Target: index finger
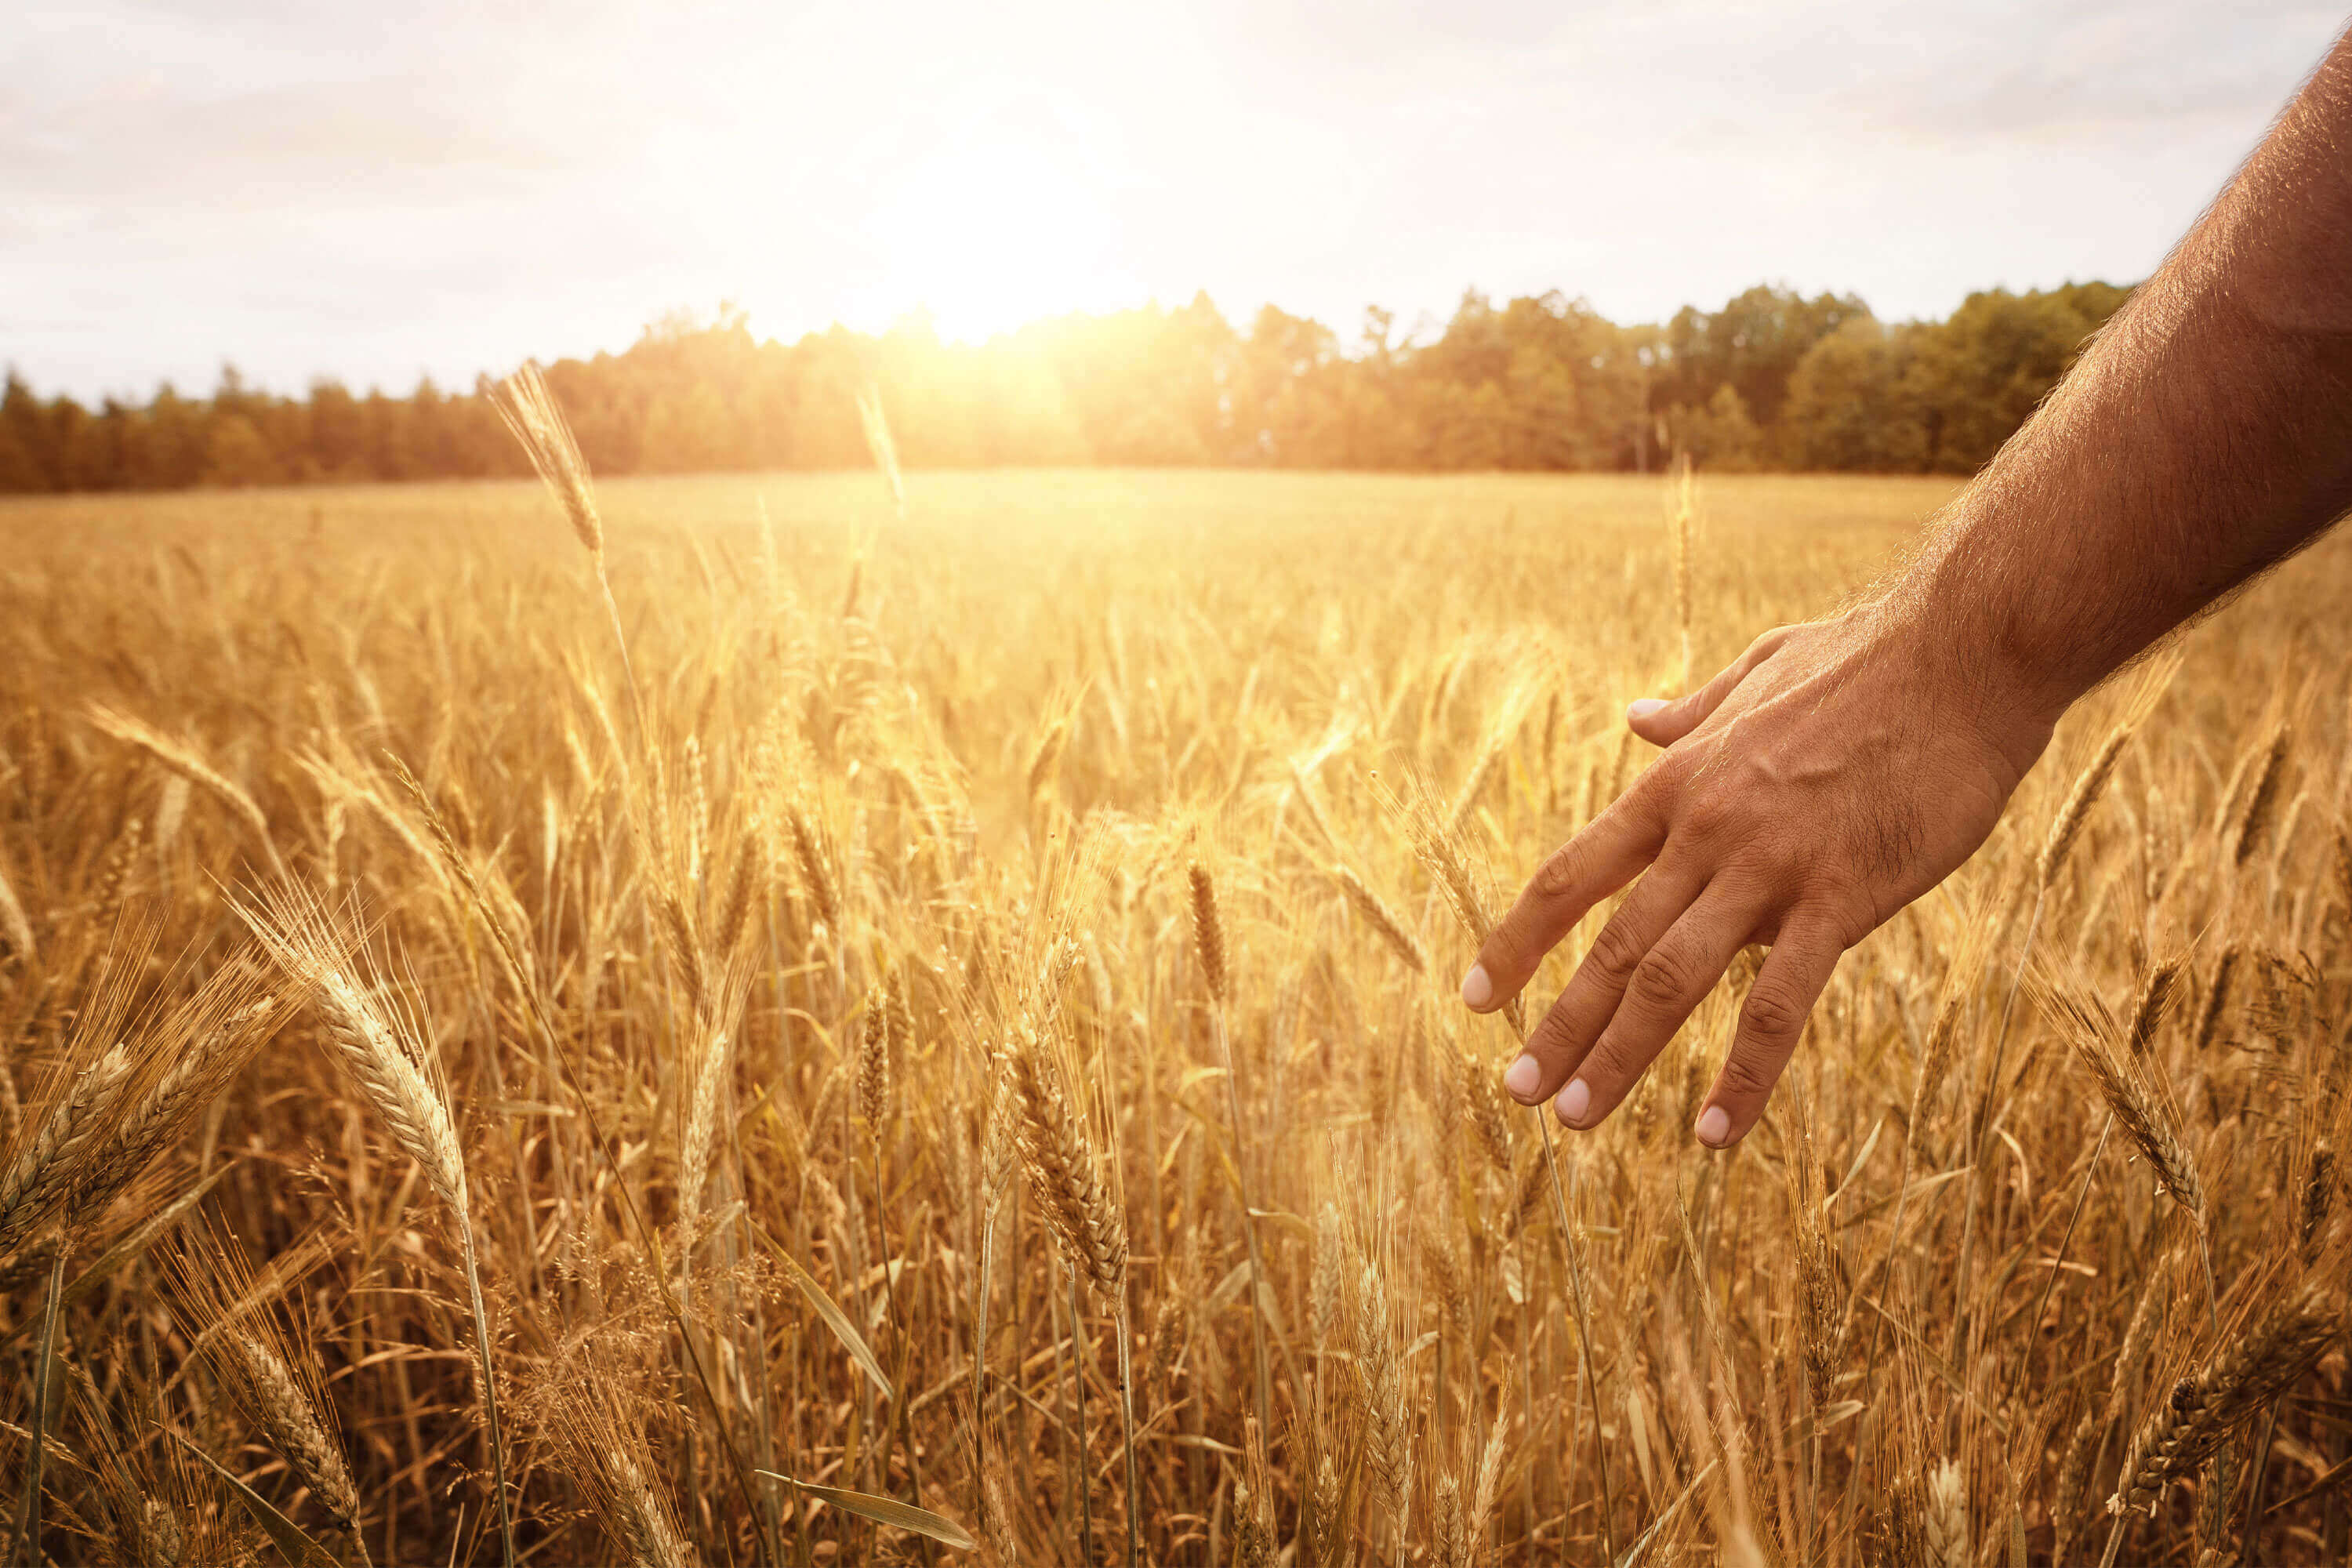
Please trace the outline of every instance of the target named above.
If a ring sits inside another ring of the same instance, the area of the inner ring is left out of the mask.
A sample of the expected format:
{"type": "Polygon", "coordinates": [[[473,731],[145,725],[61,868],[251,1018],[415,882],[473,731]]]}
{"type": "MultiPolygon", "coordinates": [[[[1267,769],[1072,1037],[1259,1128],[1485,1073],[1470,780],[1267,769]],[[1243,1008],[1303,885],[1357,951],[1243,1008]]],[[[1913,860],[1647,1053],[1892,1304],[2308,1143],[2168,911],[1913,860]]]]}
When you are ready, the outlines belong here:
{"type": "Polygon", "coordinates": [[[1637,784],[1548,858],[1486,942],[1463,984],[1463,1000],[1475,1012],[1492,1012],[1518,993],[1532,976],[1542,959],[1599,900],[1621,888],[1655,858],[1664,842],[1667,825],[1654,788],[1637,784]]]}

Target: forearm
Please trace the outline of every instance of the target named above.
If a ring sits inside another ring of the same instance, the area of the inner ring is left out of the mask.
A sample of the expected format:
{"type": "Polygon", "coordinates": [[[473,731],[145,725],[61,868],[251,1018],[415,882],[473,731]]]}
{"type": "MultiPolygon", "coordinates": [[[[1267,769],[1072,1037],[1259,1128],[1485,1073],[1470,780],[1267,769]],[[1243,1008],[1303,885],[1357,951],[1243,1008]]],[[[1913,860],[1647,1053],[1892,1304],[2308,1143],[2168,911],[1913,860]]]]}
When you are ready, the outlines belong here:
{"type": "Polygon", "coordinates": [[[2009,719],[2046,725],[2071,702],[2167,632],[2320,534],[2352,505],[2352,41],[2340,42],[2231,186],[2086,353],[2068,378],[1956,503],[1884,602],[1888,614],[1948,645],[2009,719]]]}

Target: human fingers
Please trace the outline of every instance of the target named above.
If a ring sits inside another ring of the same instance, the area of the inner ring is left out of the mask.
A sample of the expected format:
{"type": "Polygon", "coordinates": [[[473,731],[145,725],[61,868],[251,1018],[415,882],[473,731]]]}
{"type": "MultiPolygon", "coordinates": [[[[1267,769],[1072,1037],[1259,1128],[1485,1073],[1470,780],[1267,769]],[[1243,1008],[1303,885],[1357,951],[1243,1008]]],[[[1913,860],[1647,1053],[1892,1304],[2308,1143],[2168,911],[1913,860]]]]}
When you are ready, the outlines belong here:
{"type": "Polygon", "coordinates": [[[1559,1091],[1609,1024],[1642,963],[1707,886],[1706,868],[1670,854],[1649,870],[1601,930],[1567,985],[1528,1037],[1523,1052],[1504,1076],[1505,1089],[1522,1103],[1533,1105],[1559,1091]]]}
{"type": "Polygon", "coordinates": [[[1770,629],[1755,639],[1741,656],[1698,689],[1675,700],[1643,699],[1628,705],[1627,722],[1636,734],[1660,747],[1671,745],[1699,726],[1757,666],[1776,653],[1794,628],[1786,626],[1770,629]]]}
{"type": "Polygon", "coordinates": [[[1828,919],[1790,916],[1771,948],[1745,1000],[1733,1047],[1694,1130],[1700,1142],[1717,1148],[1728,1147],[1745,1136],[1760,1116],[1773,1089],[1800,1040],[1804,1025],[1846,946],[1834,924],[1828,919]]]}
{"type": "Polygon", "coordinates": [[[1654,858],[1664,840],[1666,825],[1662,789],[1646,776],[1547,859],[1485,942],[1462,987],[1463,1001],[1475,1012],[1492,1012],[1519,992],[1545,956],[1598,900],[1621,888],[1654,858]]]}
{"type": "Polygon", "coordinates": [[[1563,1124],[1580,1130],[1596,1126],[1614,1110],[1712,988],[1757,929],[1770,902],[1768,889],[1755,884],[1718,876],[1636,964],[1614,1013],[1555,1101],[1555,1110],[1563,1124]]]}

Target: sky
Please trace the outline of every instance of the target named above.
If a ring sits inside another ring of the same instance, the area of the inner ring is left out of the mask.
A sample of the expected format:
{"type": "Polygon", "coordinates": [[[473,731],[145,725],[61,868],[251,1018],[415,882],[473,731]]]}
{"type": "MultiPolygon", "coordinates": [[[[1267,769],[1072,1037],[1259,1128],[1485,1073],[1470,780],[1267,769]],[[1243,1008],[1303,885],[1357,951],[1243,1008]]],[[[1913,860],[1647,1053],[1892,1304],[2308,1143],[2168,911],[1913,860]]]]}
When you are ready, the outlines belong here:
{"type": "Polygon", "coordinates": [[[2330,5],[2169,0],[2121,4],[1700,0],[866,0],[836,5],[382,0],[16,0],[0,32],[0,355],[44,391],[144,396],[161,379],[203,393],[232,360],[250,383],[293,392],[320,375],[404,393],[422,374],[458,387],[525,359],[623,350],[655,316],[737,302],[757,335],[791,338],[835,321],[877,331],[920,307],[943,336],[977,342],[1035,316],[1211,297],[1237,323],[1269,300],[1355,335],[1372,303],[1432,334],[1468,288],[1499,299],[1558,288],[1619,321],[1661,320],[1686,302],[1710,308],[1757,280],[1859,293],[1885,319],[1943,315],[1976,288],[2143,278],[2225,181],[2347,19],[2330,5]]]}

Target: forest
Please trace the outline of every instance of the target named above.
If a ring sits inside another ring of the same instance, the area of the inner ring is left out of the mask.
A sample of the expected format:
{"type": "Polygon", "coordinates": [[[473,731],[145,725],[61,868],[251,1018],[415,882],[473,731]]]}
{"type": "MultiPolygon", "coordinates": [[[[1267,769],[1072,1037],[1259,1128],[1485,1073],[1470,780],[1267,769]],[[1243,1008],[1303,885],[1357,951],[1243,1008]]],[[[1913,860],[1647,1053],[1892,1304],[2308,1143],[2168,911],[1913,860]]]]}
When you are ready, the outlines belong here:
{"type": "MultiPolygon", "coordinates": [[[[788,342],[756,339],[739,308],[656,319],[625,352],[553,363],[546,374],[594,471],[608,474],[837,468],[870,460],[856,404],[877,395],[905,465],[923,468],[1069,466],[1281,468],[1371,470],[1652,470],[1685,456],[1700,469],[1969,473],[1991,457],[2128,295],[2128,288],[2091,281],[2037,291],[1980,290],[1941,321],[1884,322],[1857,297],[1758,285],[1711,311],[1685,306],[1664,324],[1620,325],[1559,291],[1496,302],[1472,290],[1441,329],[1406,332],[1391,311],[1369,308],[1354,337],[1269,305],[1240,330],[1203,294],[1186,305],[1051,318],[975,346],[941,341],[920,313],[877,335],[836,327],[788,342]]],[[[228,366],[208,397],[162,385],[146,403],[46,396],[11,370],[0,393],[0,494],[523,475],[528,469],[486,395],[421,382],[405,396],[317,381],[299,398],[254,387],[228,366]]]]}

